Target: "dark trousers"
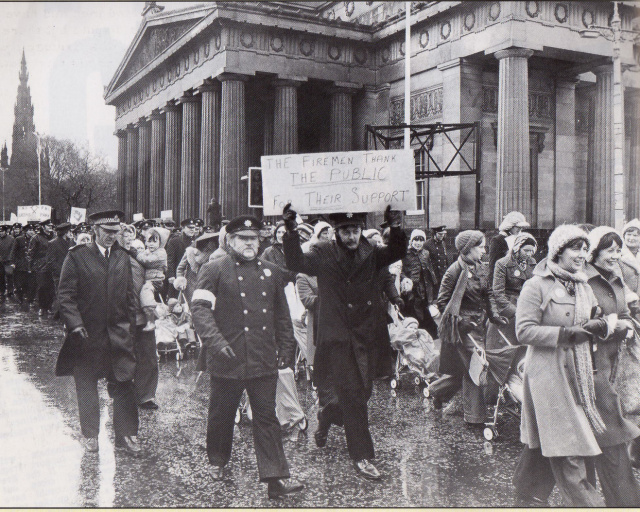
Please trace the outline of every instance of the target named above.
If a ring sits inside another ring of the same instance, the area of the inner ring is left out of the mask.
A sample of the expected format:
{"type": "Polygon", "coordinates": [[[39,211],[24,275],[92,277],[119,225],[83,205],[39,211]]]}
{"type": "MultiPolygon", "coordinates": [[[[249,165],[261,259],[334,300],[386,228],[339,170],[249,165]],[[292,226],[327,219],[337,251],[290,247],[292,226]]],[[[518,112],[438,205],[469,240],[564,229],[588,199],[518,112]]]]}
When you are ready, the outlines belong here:
{"type": "Polygon", "coordinates": [[[49,310],[52,305],[55,293],[53,280],[50,271],[37,272],[37,285],[38,289],[37,293],[38,297],[38,304],[40,309],[49,310]]]}
{"type": "Polygon", "coordinates": [[[512,481],[518,495],[524,498],[537,498],[543,501],[548,499],[555,485],[555,481],[548,458],[543,456],[540,448],[532,449],[525,445],[517,463],[512,481]]]}
{"type": "Polygon", "coordinates": [[[5,270],[5,263],[0,261],[0,295],[4,295],[5,293],[12,294],[13,292],[13,282],[12,275],[7,274],[5,270]]]}
{"type": "Polygon", "coordinates": [[[134,381],[135,391],[137,403],[140,404],[154,399],[157,389],[159,372],[155,336],[153,331],[143,331],[143,325],[136,327],[136,336],[134,342],[136,357],[136,365],[134,381]]]}
{"type": "Polygon", "coordinates": [[[283,449],[281,427],[275,413],[276,388],[278,376],[274,375],[254,379],[240,380],[211,377],[211,386],[206,445],[209,462],[214,465],[223,466],[230,460],[232,446],[235,414],[240,402],[243,390],[247,390],[253,415],[252,422],[254,442],[259,475],[261,482],[274,478],[286,478],[290,477],[288,465],[283,449]]]}
{"type": "Polygon", "coordinates": [[[37,287],[36,277],[34,273],[22,270],[16,270],[14,273],[14,280],[15,294],[20,301],[25,299],[30,303],[34,301],[37,287]]]}
{"type": "MultiPolygon", "coordinates": [[[[84,437],[97,437],[99,432],[100,418],[100,408],[97,382],[102,377],[101,372],[81,366],[75,366],[74,373],[81,428],[84,437]]],[[[107,378],[107,387],[109,395],[113,400],[113,425],[116,436],[136,436],[138,431],[138,411],[135,400],[133,381],[119,382],[110,374],[107,378]]]]}

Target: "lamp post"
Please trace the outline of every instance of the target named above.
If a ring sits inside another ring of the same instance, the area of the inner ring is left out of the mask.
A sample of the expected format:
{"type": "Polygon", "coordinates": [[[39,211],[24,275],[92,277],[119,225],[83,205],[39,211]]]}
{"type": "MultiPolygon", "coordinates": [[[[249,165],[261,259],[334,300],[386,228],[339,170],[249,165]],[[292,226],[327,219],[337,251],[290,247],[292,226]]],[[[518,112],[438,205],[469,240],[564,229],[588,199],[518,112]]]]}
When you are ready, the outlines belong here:
{"type": "Polygon", "coordinates": [[[0,167],[0,171],[2,172],[2,216],[3,226],[4,224],[6,219],[5,218],[5,173],[8,169],[4,167],[0,167]]]}
{"type": "Polygon", "coordinates": [[[612,59],[613,69],[613,81],[612,85],[613,95],[612,100],[614,177],[613,175],[614,195],[614,227],[621,231],[625,218],[625,211],[624,207],[625,199],[624,153],[625,138],[624,131],[624,86],[622,78],[621,43],[634,40],[639,36],[635,32],[623,30],[619,13],[618,2],[614,0],[613,5],[614,10],[610,27],[600,26],[593,24],[589,26],[587,30],[580,30],[580,36],[592,38],[601,36],[613,43],[612,59]],[[632,34],[631,38],[626,36],[626,34],[632,34]]]}

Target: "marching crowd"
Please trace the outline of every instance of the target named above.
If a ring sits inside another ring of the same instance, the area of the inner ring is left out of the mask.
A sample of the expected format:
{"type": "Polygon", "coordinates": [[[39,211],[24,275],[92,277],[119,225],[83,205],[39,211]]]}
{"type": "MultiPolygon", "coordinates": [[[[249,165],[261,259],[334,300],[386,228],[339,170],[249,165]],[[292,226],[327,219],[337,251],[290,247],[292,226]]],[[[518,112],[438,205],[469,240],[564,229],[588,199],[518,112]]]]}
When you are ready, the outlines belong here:
{"type": "Polygon", "coordinates": [[[97,381],[106,377],[112,402],[116,447],[137,455],[138,408],[157,409],[158,362],[154,334],[158,303],[184,297],[192,313],[193,326],[203,345],[200,363],[212,376],[206,440],[210,478],[221,481],[231,454],[235,414],[244,391],[250,397],[259,479],[267,484],[270,499],[302,490],[303,485],[290,477],[275,409],[278,371],[295,365],[295,323],[303,321],[307,333],[304,351],[319,396],[318,426],[313,436],[318,447],[325,446],[331,425],[343,426],[349,455],[359,476],[380,481],[369,424],[367,405],[375,379],[391,375],[394,360],[388,326],[392,309],[417,320],[419,327],[441,342],[438,377],[428,385],[434,408],[439,409],[461,390],[465,423],[484,427],[496,390],[496,383],[479,382],[474,367],[478,354],[513,346],[527,346],[522,379],[520,439],[524,446],[512,480],[521,503],[545,503],[556,486],[566,506],[640,506],[640,488],[631,467],[640,467],[640,401],[638,394],[619,391],[638,388],[640,365],[637,334],[640,322],[640,221],[634,218],[619,232],[607,226],[560,225],[549,235],[547,256],[537,262],[538,244],[521,212],[509,212],[488,244],[482,231],[464,230],[455,237],[455,254],[446,246],[446,226],[435,228],[431,237],[418,228],[408,235],[401,229],[401,215],[387,208],[381,229],[366,229],[365,213],[337,213],[307,224],[287,204],[280,222],[272,227],[247,214],[206,227],[201,219],[185,218],[178,228],[173,220],[154,219],[125,225],[123,212],[115,210],[92,214],[90,224],[52,226],[51,221],[0,227],[0,291],[3,300],[12,297],[26,309],[37,300],[38,314],[62,319],[67,334],[56,367],[56,375],[74,375],[81,425],[87,451],[98,451],[99,408],[97,381]],[[294,286],[305,314],[293,320],[285,286],[294,286]]]}

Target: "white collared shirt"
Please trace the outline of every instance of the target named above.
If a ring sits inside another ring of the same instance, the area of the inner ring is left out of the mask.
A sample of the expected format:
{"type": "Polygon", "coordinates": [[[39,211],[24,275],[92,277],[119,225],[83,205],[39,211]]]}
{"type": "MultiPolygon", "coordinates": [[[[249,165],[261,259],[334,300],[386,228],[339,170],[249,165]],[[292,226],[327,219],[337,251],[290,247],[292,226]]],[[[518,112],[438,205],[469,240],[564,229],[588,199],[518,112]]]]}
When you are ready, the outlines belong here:
{"type": "Polygon", "coordinates": [[[103,257],[105,257],[106,249],[106,248],[102,246],[98,243],[96,241],[96,245],[101,253],[103,257]]]}

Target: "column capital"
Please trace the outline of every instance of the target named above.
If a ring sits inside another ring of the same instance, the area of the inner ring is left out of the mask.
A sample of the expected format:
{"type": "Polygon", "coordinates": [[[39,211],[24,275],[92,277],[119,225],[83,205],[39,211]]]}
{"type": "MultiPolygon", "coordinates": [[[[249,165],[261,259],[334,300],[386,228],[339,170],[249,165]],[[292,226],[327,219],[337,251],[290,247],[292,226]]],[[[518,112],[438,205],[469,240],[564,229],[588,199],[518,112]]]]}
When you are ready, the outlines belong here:
{"type": "Polygon", "coordinates": [[[590,70],[591,71],[596,75],[609,74],[613,73],[613,64],[602,64],[600,65],[595,67],[590,70]]]}
{"type": "Polygon", "coordinates": [[[240,81],[245,82],[249,81],[250,76],[241,74],[228,72],[224,72],[215,77],[221,82],[228,81],[240,81]]]}
{"type": "Polygon", "coordinates": [[[177,103],[172,101],[173,102],[168,102],[165,106],[160,108],[160,113],[174,112],[179,111],[181,110],[181,106],[177,103]]]}
{"type": "Polygon", "coordinates": [[[204,92],[212,92],[219,91],[221,87],[220,81],[213,79],[206,79],[200,86],[196,87],[197,93],[201,94],[204,92]]]}
{"type": "Polygon", "coordinates": [[[462,58],[454,58],[454,59],[447,61],[437,65],[437,69],[440,71],[444,71],[453,68],[461,66],[462,62],[462,58]]]}
{"type": "Polygon", "coordinates": [[[142,126],[144,126],[148,124],[150,120],[150,118],[146,116],[144,116],[140,118],[139,117],[138,121],[133,124],[134,128],[138,128],[142,126]]]}
{"type": "Polygon", "coordinates": [[[362,90],[362,85],[360,84],[349,82],[334,82],[328,89],[329,94],[342,93],[350,94],[352,95],[357,93],[361,88],[362,90]]]}
{"type": "Polygon", "coordinates": [[[126,138],[127,134],[127,133],[126,129],[118,129],[114,131],[113,134],[114,135],[119,138],[126,138]]]}
{"type": "Polygon", "coordinates": [[[150,114],[152,115],[148,116],[151,121],[155,120],[164,119],[164,112],[160,109],[156,109],[150,114]]]}
{"type": "Polygon", "coordinates": [[[178,103],[180,104],[187,103],[191,103],[200,102],[201,100],[200,96],[188,94],[185,94],[178,99],[178,103]]]}
{"type": "Polygon", "coordinates": [[[126,130],[128,133],[132,133],[136,131],[137,129],[137,123],[135,124],[131,123],[126,126],[126,130]]]}
{"type": "Polygon", "coordinates": [[[271,81],[272,86],[277,88],[282,87],[294,87],[296,88],[302,85],[303,81],[287,78],[276,78],[271,81]]]}
{"type": "Polygon", "coordinates": [[[534,54],[533,50],[524,48],[514,48],[516,47],[497,51],[494,53],[494,57],[499,60],[512,57],[519,58],[524,58],[528,59],[534,54]]]}

